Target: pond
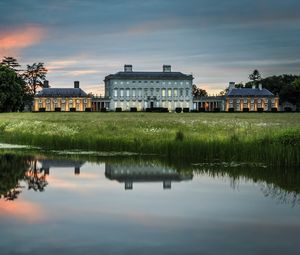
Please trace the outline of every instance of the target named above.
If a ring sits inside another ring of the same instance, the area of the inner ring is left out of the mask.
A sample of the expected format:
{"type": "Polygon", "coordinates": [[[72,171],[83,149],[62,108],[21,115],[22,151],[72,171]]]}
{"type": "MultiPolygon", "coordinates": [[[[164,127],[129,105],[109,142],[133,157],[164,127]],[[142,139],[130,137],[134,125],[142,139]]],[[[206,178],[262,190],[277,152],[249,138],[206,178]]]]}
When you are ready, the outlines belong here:
{"type": "Polygon", "coordinates": [[[300,234],[300,169],[281,169],[269,167],[259,163],[253,164],[233,162],[195,162],[188,164],[182,164],[162,159],[129,155],[95,156],[33,152],[15,149],[2,149],[0,157],[0,254],[166,254],[300,254],[299,238],[300,234]]]}

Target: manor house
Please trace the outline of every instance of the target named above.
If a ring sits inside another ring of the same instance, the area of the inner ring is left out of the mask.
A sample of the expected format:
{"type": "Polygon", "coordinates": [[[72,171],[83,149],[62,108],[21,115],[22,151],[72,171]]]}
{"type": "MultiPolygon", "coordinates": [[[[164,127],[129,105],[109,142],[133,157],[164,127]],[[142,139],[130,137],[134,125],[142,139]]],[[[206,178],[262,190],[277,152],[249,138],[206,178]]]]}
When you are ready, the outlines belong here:
{"type": "Polygon", "coordinates": [[[52,111],[73,111],[71,112],[78,111],[80,112],[85,111],[91,111],[92,103],[92,98],[86,94],[83,90],[79,88],[79,81],[74,81],[74,88],[49,88],[49,83],[46,79],[44,82],[44,88],[35,95],[34,100],[33,111],[38,111],[42,112],[47,111],[47,112],[52,111]]]}
{"type": "Polygon", "coordinates": [[[181,73],[182,72],[171,72],[171,65],[163,65],[163,70],[160,72],[137,72],[132,70],[132,65],[125,65],[123,71],[112,74],[105,77],[105,97],[109,99],[109,110],[114,111],[118,108],[123,111],[128,111],[133,108],[139,111],[156,108],[166,108],[170,111],[174,111],[176,107],[192,109],[193,105],[192,87],[193,77],[194,76],[181,73]]]}

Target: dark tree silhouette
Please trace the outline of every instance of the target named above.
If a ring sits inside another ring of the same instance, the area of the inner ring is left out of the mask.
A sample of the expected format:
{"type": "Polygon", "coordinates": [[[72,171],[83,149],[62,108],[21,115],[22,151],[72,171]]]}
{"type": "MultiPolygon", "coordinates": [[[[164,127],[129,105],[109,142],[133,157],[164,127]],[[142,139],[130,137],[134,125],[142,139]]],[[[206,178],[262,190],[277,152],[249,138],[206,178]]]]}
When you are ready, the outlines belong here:
{"type": "Polygon", "coordinates": [[[12,69],[17,72],[21,71],[18,68],[22,66],[18,63],[17,59],[16,59],[12,57],[7,57],[5,56],[0,63],[0,64],[8,67],[12,69]]]}
{"type": "Polygon", "coordinates": [[[29,89],[29,91],[33,97],[36,93],[38,88],[41,87],[42,89],[43,85],[44,80],[45,82],[47,72],[48,70],[44,67],[44,63],[35,63],[31,65],[27,65],[27,68],[23,74],[23,77],[29,89]]]}
{"type": "Polygon", "coordinates": [[[252,84],[257,85],[260,80],[261,80],[261,76],[260,72],[256,69],[249,75],[249,79],[254,83],[252,84]]]}
{"type": "Polygon", "coordinates": [[[208,95],[206,91],[206,90],[200,88],[195,85],[193,85],[192,90],[193,96],[195,97],[199,97],[203,96],[204,97],[208,95]]]}

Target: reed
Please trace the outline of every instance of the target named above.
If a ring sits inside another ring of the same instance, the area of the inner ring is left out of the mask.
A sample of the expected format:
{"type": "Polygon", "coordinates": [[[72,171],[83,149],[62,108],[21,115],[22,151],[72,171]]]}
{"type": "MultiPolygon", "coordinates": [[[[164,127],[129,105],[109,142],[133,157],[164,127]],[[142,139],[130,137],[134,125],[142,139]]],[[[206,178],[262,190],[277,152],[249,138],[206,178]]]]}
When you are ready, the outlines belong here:
{"type": "Polygon", "coordinates": [[[109,113],[6,113],[0,115],[0,141],[5,142],[38,146],[45,149],[63,150],[68,149],[76,149],[102,151],[123,151],[162,155],[165,157],[180,161],[185,160],[190,162],[221,161],[233,161],[266,162],[273,165],[300,165],[300,114],[296,113],[213,113],[209,114],[201,113],[183,113],[179,114],[173,113],[109,113]]]}

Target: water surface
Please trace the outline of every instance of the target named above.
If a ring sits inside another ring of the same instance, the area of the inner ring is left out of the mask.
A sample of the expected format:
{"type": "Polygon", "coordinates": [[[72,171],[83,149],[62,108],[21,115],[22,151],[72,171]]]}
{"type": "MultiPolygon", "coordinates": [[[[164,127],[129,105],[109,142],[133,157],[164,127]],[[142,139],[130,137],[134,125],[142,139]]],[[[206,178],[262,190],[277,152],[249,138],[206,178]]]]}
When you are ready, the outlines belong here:
{"type": "Polygon", "coordinates": [[[10,152],[0,155],[0,254],[180,254],[299,254],[300,218],[300,207],[299,198],[300,176],[299,169],[273,169],[259,164],[255,165],[226,163],[178,165],[153,159],[145,159],[129,157],[117,158],[94,158],[90,160],[38,155],[21,155],[10,152]]]}

